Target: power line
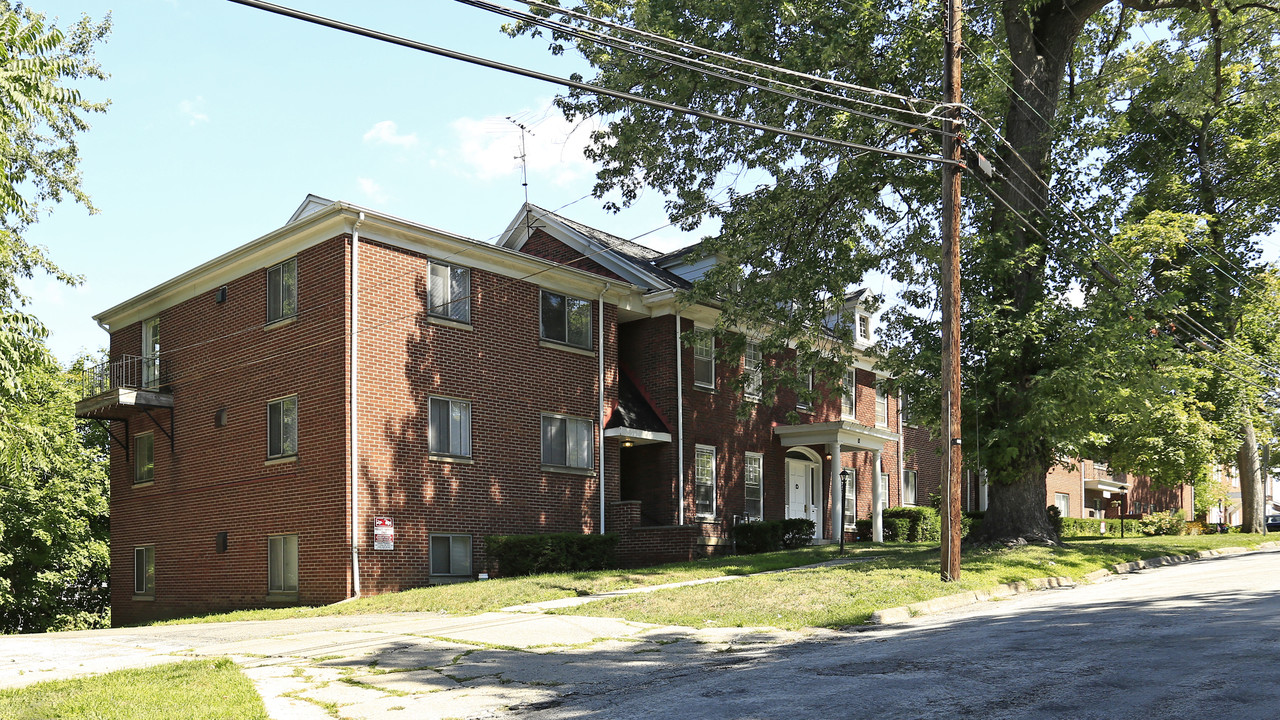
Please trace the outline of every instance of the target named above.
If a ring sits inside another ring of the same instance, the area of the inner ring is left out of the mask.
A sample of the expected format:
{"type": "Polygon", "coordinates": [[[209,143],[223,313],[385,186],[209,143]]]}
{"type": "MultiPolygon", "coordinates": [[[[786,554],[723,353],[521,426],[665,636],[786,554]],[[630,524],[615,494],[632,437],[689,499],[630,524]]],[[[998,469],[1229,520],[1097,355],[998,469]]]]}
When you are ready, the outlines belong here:
{"type": "Polygon", "coordinates": [[[360,26],[258,0],[228,0],[234,3],[352,34],[492,69],[659,109],[688,115],[716,122],[722,122],[761,132],[780,135],[816,143],[872,152],[886,156],[945,165],[953,163],[943,158],[881,148],[822,136],[731,117],[611,89],[557,76],[392,35],[360,26]]]}

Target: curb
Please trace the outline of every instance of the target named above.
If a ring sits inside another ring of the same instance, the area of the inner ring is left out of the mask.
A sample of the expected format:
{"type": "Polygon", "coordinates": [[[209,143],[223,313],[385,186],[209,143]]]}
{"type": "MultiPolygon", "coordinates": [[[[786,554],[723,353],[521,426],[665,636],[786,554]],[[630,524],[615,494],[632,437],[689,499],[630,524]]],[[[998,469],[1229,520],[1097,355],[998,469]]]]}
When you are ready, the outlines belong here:
{"type": "MultiPolygon", "coordinates": [[[[904,622],[914,616],[932,614],[965,606],[1033,591],[1058,587],[1074,587],[1076,582],[1066,577],[1046,577],[1000,585],[989,591],[973,591],[946,596],[916,603],[877,611],[872,614],[869,623],[879,625],[894,624],[904,622]]],[[[1091,583],[1114,574],[1124,574],[1144,569],[1180,564],[1213,557],[1239,554],[1280,547],[1280,540],[1258,544],[1257,548],[1229,547],[1199,551],[1192,555],[1168,556],[1117,564],[1091,572],[1083,577],[1083,581],[1091,583]]]]}

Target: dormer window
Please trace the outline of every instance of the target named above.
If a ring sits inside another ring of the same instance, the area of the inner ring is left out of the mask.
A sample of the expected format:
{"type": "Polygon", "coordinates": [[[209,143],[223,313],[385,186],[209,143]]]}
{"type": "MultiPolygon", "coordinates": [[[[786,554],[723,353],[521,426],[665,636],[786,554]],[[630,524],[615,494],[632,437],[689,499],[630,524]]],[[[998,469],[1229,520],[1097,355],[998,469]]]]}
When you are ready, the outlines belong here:
{"type": "Polygon", "coordinates": [[[870,342],[871,338],[870,325],[870,320],[869,316],[860,314],[858,317],[858,335],[860,339],[866,342],[870,342]]]}

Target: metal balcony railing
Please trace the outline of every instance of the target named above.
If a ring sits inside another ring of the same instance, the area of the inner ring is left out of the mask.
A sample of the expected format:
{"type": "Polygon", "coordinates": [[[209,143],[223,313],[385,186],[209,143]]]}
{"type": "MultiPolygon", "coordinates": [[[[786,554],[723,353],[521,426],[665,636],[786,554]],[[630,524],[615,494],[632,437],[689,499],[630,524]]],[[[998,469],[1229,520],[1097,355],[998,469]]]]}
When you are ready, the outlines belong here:
{"type": "Polygon", "coordinates": [[[117,388],[144,389],[158,390],[162,382],[159,356],[148,357],[128,355],[123,355],[109,361],[84,369],[82,377],[83,398],[90,398],[117,388]]]}

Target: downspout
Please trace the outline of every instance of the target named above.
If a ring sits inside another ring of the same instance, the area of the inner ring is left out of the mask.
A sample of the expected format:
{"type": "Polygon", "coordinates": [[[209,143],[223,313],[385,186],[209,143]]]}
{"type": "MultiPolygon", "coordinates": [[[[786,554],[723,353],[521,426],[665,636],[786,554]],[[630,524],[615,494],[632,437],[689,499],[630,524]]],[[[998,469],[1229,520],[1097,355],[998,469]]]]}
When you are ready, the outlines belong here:
{"type": "Polygon", "coordinates": [[[1085,517],[1086,513],[1085,503],[1086,481],[1086,476],[1083,458],[1081,461],[1081,491],[1080,498],[1082,507],[1081,518],[1085,517]]]}
{"type": "Polygon", "coordinates": [[[677,458],[678,470],[677,474],[678,496],[678,525],[682,526],[686,523],[684,519],[685,509],[684,486],[684,444],[683,421],[684,406],[683,400],[682,360],[680,337],[681,337],[681,318],[678,310],[674,313],[675,321],[675,346],[677,399],[676,397],[677,439],[677,458]]]}
{"type": "Polygon", "coordinates": [[[604,299],[606,292],[611,288],[611,283],[606,283],[598,296],[598,390],[599,402],[598,445],[599,485],[600,501],[599,534],[605,534],[606,499],[605,491],[605,425],[607,421],[605,403],[605,384],[604,339],[605,335],[604,312],[604,299]]]}
{"type": "Polygon", "coordinates": [[[360,597],[361,591],[358,544],[360,534],[358,468],[358,331],[359,285],[358,281],[359,261],[359,228],[366,216],[361,211],[352,229],[351,272],[351,330],[349,351],[350,359],[350,407],[349,411],[350,453],[351,531],[351,566],[353,582],[353,597],[360,597]]]}
{"type": "MultiPolygon", "coordinates": [[[[898,431],[899,435],[898,446],[898,474],[900,489],[900,493],[904,480],[904,473],[905,465],[904,461],[905,451],[905,433],[902,394],[900,388],[897,396],[898,404],[898,431]]],[[[919,478],[917,473],[915,493],[916,497],[912,498],[912,505],[918,505],[918,488],[919,478]]],[[[904,497],[902,504],[906,505],[904,497]]]]}

